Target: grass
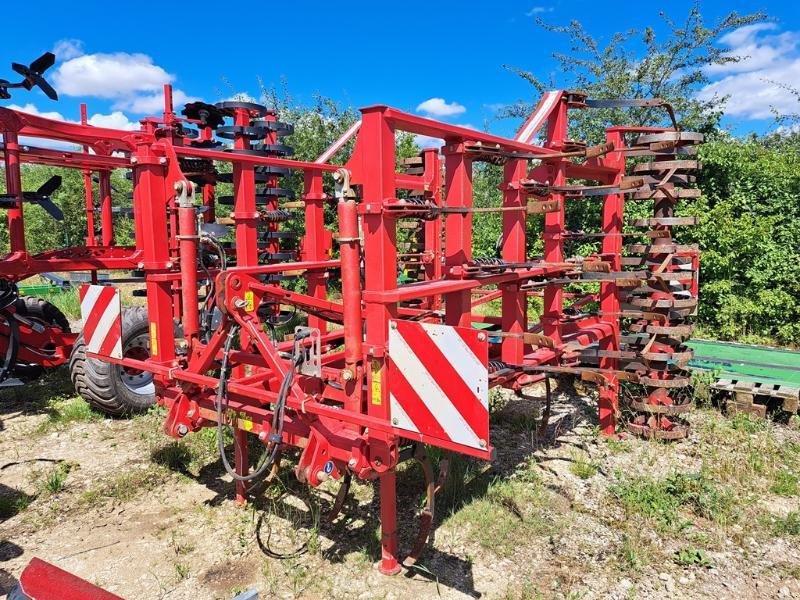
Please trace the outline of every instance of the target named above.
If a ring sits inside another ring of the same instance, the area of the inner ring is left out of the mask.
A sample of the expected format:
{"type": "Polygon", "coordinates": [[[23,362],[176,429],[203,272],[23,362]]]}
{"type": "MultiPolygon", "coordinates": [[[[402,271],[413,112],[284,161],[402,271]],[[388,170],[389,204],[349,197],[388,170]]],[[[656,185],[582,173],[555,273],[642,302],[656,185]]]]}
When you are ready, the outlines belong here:
{"type": "Polygon", "coordinates": [[[800,536],[800,510],[796,510],[789,513],[785,517],[773,516],[767,520],[767,524],[772,534],[777,537],[791,537],[800,536]]]}
{"type": "Polygon", "coordinates": [[[770,488],[770,492],[777,495],[785,497],[797,496],[800,490],[800,478],[797,473],[795,473],[789,470],[779,470],[775,475],[773,483],[770,488]]]}
{"type": "Polygon", "coordinates": [[[63,490],[66,482],[67,476],[73,466],[67,463],[63,463],[58,465],[47,474],[43,481],[42,487],[45,492],[51,494],[56,494],[63,490]]]}
{"type": "Polygon", "coordinates": [[[597,462],[589,460],[586,456],[580,453],[573,453],[569,468],[570,472],[581,479],[585,480],[591,478],[599,472],[599,465],[597,462]]]}
{"type": "Polygon", "coordinates": [[[729,422],[731,429],[751,434],[755,434],[766,430],[769,424],[766,420],[758,416],[749,413],[739,412],[730,418],[729,422]]]}
{"type": "Polygon", "coordinates": [[[674,559],[677,565],[688,567],[696,566],[703,567],[712,567],[712,561],[703,550],[700,550],[690,546],[682,548],[676,552],[674,559]]]}
{"type": "Polygon", "coordinates": [[[68,397],[60,396],[50,401],[47,408],[48,418],[39,425],[38,430],[41,434],[52,430],[62,430],[75,423],[97,421],[103,418],[103,415],[93,410],[87,402],[78,396],[68,397]]]}
{"type": "Polygon", "coordinates": [[[170,472],[160,465],[151,465],[146,467],[133,469],[129,471],[114,475],[101,481],[95,486],[85,491],[78,499],[78,504],[82,507],[86,508],[98,506],[110,500],[124,502],[132,499],[140,494],[153,490],[161,485],[169,478],[170,472]]]}
{"type": "Polygon", "coordinates": [[[642,516],[654,523],[659,530],[683,529],[687,524],[681,513],[688,511],[697,516],[711,520],[718,524],[724,525],[736,520],[736,498],[727,490],[720,489],[703,471],[698,473],[675,473],[660,479],[644,477],[621,479],[611,486],[610,491],[628,512],[642,516]]]}
{"type": "Polygon", "coordinates": [[[645,565],[649,563],[649,553],[647,549],[647,544],[641,539],[641,532],[632,528],[630,532],[623,534],[621,543],[616,554],[618,560],[625,570],[639,571],[645,565]]]}
{"type": "Polygon", "coordinates": [[[190,568],[188,564],[180,562],[175,562],[174,565],[177,577],[180,581],[187,578],[190,572],[190,568]]]}
{"type": "Polygon", "coordinates": [[[559,526],[554,514],[548,512],[545,488],[539,483],[516,479],[495,479],[488,487],[485,494],[476,496],[470,500],[460,509],[445,520],[445,524],[452,529],[464,528],[468,539],[488,551],[499,557],[511,556],[537,536],[553,533],[559,526]]]}
{"type": "Polygon", "coordinates": [[[73,288],[62,293],[51,294],[45,299],[55,306],[71,320],[79,320],[81,317],[80,306],[80,302],[77,288],[73,288]]]}
{"type": "MultiPolygon", "coordinates": [[[[215,427],[202,429],[198,432],[188,435],[181,440],[164,443],[164,438],[161,434],[155,441],[156,445],[151,454],[151,460],[156,463],[176,472],[198,476],[202,467],[218,458],[217,432],[215,427]]],[[[226,445],[232,443],[232,437],[225,435],[226,445]]]]}

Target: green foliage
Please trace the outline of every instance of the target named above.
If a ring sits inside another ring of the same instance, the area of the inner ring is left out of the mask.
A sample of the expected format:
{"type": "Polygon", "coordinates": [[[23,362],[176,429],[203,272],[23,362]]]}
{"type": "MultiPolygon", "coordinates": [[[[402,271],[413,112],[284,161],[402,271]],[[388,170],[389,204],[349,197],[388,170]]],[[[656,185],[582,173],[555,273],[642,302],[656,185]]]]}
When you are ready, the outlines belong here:
{"type": "Polygon", "coordinates": [[[587,458],[584,454],[575,452],[572,457],[569,468],[570,472],[581,479],[589,479],[598,473],[599,469],[598,463],[587,458]]]}
{"type": "MultiPolygon", "coordinates": [[[[605,46],[587,32],[579,21],[574,20],[565,26],[554,26],[537,18],[537,24],[548,31],[567,36],[571,42],[570,52],[552,54],[559,66],[555,71],[562,75],[559,81],[545,82],[533,73],[514,67],[508,67],[530,83],[540,93],[558,87],[585,92],[592,98],[660,98],[671,104],[680,117],[680,124],[684,129],[711,132],[719,122],[723,99],[700,101],[695,96],[696,92],[708,82],[706,67],[737,62],[743,58],[729,53],[714,44],[720,36],[741,26],[763,21],[767,16],[762,13],[740,15],[733,11],[712,26],[706,26],[697,1],[690,9],[684,21],[678,23],[662,11],[661,16],[668,32],[661,40],[650,26],[642,30],[632,29],[612,34],[605,46]]],[[[603,109],[582,111],[577,115],[572,133],[575,137],[596,143],[604,140],[604,131],[607,126],[623,123],[631,125],[656,125],[664,123],[666,115],[663,109],[637,108],[633,109],[603,109]]],[[[505,110],[504,116],[527,116],[533,108],[529,103],[520,102],[505,110]]]]}
{"type": "Polygon", "coordinates": [[[43,489],[48,493],[55,494],[61,491],[64,487],[68,473],[71,469],[71,464],[60,464],[47,474],[47,475],[43,483],[43,489]]]}
{"type": "Polygon", "coordinates": [[[685,566],[690,566],[711,567],[712,563],[711,560],[706,553],[702,550],[691,547],[686,547],[677,551],[675,557],[675,561],[678,565],[685,566]]]}
{"type": "Polygon", "coordinates": [[[710,334],[723,338],[745,341],[776,341],[787,346],[800,344],[800,193],[800,142],[797,138],[740,140],[723,136],[700,147],[703,166],[698,182],[704,196],[686,211],[700,217],[700,225],[680,230],[681,240],[686,243],[699,243],[702,252],[699,322],[710,334]]]}
{"type": "MultiPolygon", "coordinates": [[[[64,222],[55,221],[43,208],[34,203],[24,203],[24,215],[27,249],[33,253],[70,246],[84,246],[86,238],[86,206],[84,180],[80,170],[38,165],[23,165],[21,172],[24,191],[34,191],[53,176],[59,174],[62,178],[62,186],[53,194],[52,199],[64,212],[64,222]]],[[[131,182],[124,177],[123,171],[114,171],[112,175],[112,205],[117,206],[131,206],[131,200],[126,196],[131,190],[131,182]]],[[[115,219],[116,242],[121,245],[133,244],[133,227],[131,219],[118,215],[115,219]]],[[[9,251],[8,229],[4,210],[0,222],[0,254],[9,251]]],[[[0,191],[5,193],[5,170],[0,168],[0,191]]],[[[94,206],[98,208],[98,183],[93,183],[94,206]]],[[[96,228],[99,232],[99,213],[95,213],[96,228]]]]}
{"type": "Polygon", "coordinates": [[[49,402],[48,411],[48,418],[39,425],[38,431],[45,432],[52,430],[62,430],[72,423],[97,421],[103,418],[101,414],[94,411],[86,401],[76,395],[75,397],[57,397],[49,402]]]}
{"type": "Polygon", "coordinates": [[[610,491],[630,513],[638,514],[652,520],[662,529],[681,528],[684,524],[680,518],[680,509],[687,509],[696,515],[722,524],[732,521],[735,517],[734,508],[735,500],[729,492],[720,490],[708,476],[701,472],[693,474],[674,473],[662,479],[654,479],[643,477],[624,479],[611,486],[610,491]]]}
{"type": "Polygon", "coordinates": [[[783,469],[775,473],[774,480],[770,488],[771,493],[781,496],[788,497],[800,495],[800,475],[787,469],[783,469]]]}
{"type": "Polygon", "coordinates": [[[800,511],[792,511],[784,517],[773,517],[769,523],[771,531],[774,535],[779,537],[784,536],[800,536],[800,511]]]}

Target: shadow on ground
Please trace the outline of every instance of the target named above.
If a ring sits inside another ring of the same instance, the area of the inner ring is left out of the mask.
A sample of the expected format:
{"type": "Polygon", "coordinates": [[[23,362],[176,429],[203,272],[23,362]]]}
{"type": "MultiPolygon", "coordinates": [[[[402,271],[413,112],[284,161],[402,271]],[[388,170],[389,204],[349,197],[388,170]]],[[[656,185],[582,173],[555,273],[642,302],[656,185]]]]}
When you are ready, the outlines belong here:
{"type": "MultiPolygon", "coordinates": [[[[436,502],[435,526],[457,513],[474,500],[484,497],[492,484],[511,477],[534,460],[541,464],[547,460],[539,451],[576,442],[568,434],[580,426],[591,427],[596,425],[595,403],[563,380],[554,383],[549,417],[544,425],[540,415],[545,412],[546,398],[544,385],[526,390],[526,394],[514,397],[492,416],[491,436],[496,448],[496,458],[491,464],[434,449],[429,450],[435,470],[445,457],[449,462],[448,480],[436,502]]],[[[358,501],[351,490],[340,513],[332,521],[327,516],[335,501],[334,494],[318,489],[312,490],[295,479],[291,466],[296,463],[296,456],[285,456],[282,467],[273,481],[256,484],[250,490],[258,546],[263,555],[278,559],[292,559],[318,550],[322,558],[332,563],[343,563],[352,552],[363,553],[376,563],[381,555],[379,520],[380,508],[376,486],[369,500],[358,501]],[[318,536],[331,541],[324,549],[317,548],[318,536]]],[[[406,577],[420,576],[475,598],[482,594],[475,589],[471,563],[459,557],[428,545],[417,566],[405,570],[406,577]]],[[[411,461],[398,467],[398,531],[402,557],[414,546],[419,526],[418,510],[423,506],[425,483],[423,472],[416,462],[411,461]]],[[[172,448],[161,449],[153,453],[153,460],[202,484],[216,494],[206,504],[217,505],[233,497],[234,489],[219,460],[214,460],[201,467],[197,476],[188,471],[191,454],[182,457],[172,448]]],[[[249,454],[258,458],[258,442],[251,436],[255,444],[249,454]]],[[[517,517],[509,506],[509,518],[517,517]]]]}

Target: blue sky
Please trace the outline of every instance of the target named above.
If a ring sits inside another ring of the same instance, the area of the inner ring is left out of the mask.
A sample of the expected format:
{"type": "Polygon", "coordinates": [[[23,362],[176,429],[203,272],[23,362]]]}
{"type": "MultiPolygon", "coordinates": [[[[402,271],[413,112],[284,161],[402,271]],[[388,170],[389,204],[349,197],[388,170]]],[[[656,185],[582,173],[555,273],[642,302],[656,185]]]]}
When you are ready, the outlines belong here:
{"type": "MultiPolygon", "coordinates": [[[[56,49],[60,60],[48,75],[62,97],[54,103],[38,92],[13,94],[12,103],[27,110],[76,121],[80,101],[88,102],[93,124],[130,127],[145,114],[158,112],[161,84],[172,81],[178,98],[200,98],[213,102],[243,93],[258,97],[258,76],[269,86],[285,80],[292,95],[308,103],[316,92],[356,107],[380,103],[458,123],[510,136],[520,123],[494,119],[497,106],[521,99],[536,101],[534,88],[502,66],[514,65],[560,84],[551,52],[568,50],[568,39],[536,27],[535,16],[560,25],[577,18],[602,42],[615,31],[651,25],[662,32],[658,3],[607,3],[579,0],[476,2],[381,3],[377,2],[277,2],[249,3],[194,2],[185,4],[144,0],[134,2],[37,2],[35,11],[25,2],[10,2],[3,8],[5,41],[0,47],[0,78],[10,74],[10,61],[30,61],[44,51],[56,49]]],[[[772,129],[769,106],[797,110],[797,101],[773,82],[800,83],[800,12],[793,1],[768,0],[739,2],[704,0],[700,7],[709,24],[734,8],[740,12],[766,11],[774,20],[768,25],[746,29],[719,41],[720,46],[750,57],[733,68],[712,72],[714,83],[704,94],[736,92],[727,107],[726,124],[738,133],[772,129]]],[[[676,20],[685,17],[690,2],[661,3],[676,20]]]]}

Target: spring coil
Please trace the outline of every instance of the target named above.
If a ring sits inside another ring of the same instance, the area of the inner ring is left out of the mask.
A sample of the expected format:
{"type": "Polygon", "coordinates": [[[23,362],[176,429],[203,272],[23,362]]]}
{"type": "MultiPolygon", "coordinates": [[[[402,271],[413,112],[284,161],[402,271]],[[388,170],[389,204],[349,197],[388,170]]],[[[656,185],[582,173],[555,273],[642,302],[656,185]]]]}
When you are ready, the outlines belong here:
{"type": "Polygon", "coordinates": [[[269,223],[279,223],[288,221],[292,218],[292,214],[290,211],[283,209],[278,209],[276,210],[264,211],[260,213],[260,217],[262,221],[269,223]]]}
{"type": "Polygon", "coordinates": [[[488,363],[488,374],[492,374],[507,368],[507,365],[503,361],[491,360],[488,363]]]}
{"type": "Polygon", "coordinates": [[[505,265],[505,261],[502,259],[494,257],[476,257],[478,258],[473,258],[472,263],[476,266],[501,266],[505,265]]]}

